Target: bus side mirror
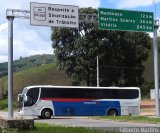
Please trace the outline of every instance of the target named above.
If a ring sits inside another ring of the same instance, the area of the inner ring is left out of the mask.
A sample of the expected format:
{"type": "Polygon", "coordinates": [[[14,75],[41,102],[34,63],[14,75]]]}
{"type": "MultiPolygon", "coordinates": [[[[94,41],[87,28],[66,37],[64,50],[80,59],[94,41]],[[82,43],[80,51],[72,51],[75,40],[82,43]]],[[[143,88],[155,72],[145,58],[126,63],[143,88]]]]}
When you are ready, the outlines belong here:
{"type": "Polygon", "coordinates": [[[17,102],[19,102],[22,97],[22,94],[18,94],[17,98],[17,102]]]}

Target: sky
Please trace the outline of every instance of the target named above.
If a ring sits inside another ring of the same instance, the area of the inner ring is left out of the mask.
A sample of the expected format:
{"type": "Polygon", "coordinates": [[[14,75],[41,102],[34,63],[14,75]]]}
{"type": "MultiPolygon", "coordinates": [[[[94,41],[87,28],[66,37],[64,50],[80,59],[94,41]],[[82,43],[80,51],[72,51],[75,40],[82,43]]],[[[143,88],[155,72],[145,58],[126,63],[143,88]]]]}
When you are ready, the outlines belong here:
{"type": "MultiPolygon", "coordinates": [[[[49,3],[53,4],[74,5],[81,7],[90,7],[97,8],[97,9],[101,7],[103,8],[122,9],[124,10],[143,11],[155,12],[155,8],[156,10],[156,18],[160,19],[160,0],[1,0],[0,9],[0,63],[9,61],[8,60],[8,22],[6,18],[6,9],[15,9],[30,10],[30,2],[49,3]]],[[[30,25],[30,21],[29,19],[25,19],[16,18],[14,19],[13,34],[13,59],[15,60],[20,58],[21,57],[27,57],[32,55],[41,54],[53,54],[54,52],[53,47],[52,49],[51,34],[51,29],[50,27],[40,26],[32,26],[30,25]]]]}

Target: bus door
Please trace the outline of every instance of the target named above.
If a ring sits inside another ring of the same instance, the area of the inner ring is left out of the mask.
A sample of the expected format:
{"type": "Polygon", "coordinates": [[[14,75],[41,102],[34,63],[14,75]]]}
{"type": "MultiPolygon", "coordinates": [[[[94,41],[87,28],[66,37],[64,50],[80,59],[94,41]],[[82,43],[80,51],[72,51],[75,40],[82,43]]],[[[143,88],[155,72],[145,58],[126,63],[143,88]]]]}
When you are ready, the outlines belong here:
{"type": "Polygon", "coordinates": [[[24,95],[24,101],[23,99],[24,103],[23,106],[25,107],[23,109],[24,115],[33,115],[32,111],[33,111],[31,104],[32,106],[32,101],[30,97],[26,95],[24,95]]]}

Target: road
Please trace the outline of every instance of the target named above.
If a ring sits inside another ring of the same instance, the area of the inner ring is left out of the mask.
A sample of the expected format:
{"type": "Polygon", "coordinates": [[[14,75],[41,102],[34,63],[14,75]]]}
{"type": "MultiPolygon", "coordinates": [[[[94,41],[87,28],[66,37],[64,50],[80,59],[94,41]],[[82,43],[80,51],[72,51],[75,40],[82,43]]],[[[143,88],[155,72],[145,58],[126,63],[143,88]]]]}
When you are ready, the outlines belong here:
{"type": "Polygon", "coordinates": [[[137,123],[125,122],[121,122],[110,120],[96,120],[86,117],[56,117],[56,118],[48,120],[43,120],[35,119],[35,122],[42,123],[46,123],[54,125],[58,125],[66,127],[82,127],[93,128],[102,130],[106,131],[118,131],[116,132],[122,131],[122,132],[127,130],[128,129],[133,130],[131,129],[136,129],[140,131],[143,128],[150,128],[154,130],[155,129],[159,131],[157,132],[160,132],[160,125],[154,124],[149,124],[137,123]],[[159,128],[157,128],[158,126],[159,128]]]}
{"type": "MultiPolygon", "coordinates": [[[[121,122],[110,120],[99,120],[91,119],[91,117],[56,117],[48,120],[43,119],[39,119],[35,117],[23,117],[26,118],[33,118],[36,123],[46,123],[54,125],[58,125],[68,127],[81,127],[96,128],[100,129],[105,130],[119,131],[121,127],[122,128],[127,128],[132,127],[132,128],[136,127],[137,128],[146,127],[150,127],[154,128],[159,127],[159,131],[160,129],[160,125],[158,124],[149,124],[128,122],[121,122]]],[[[8,117],[8,113],[6,112],[0,112],[0,117],[6,118],[8,117]]],[[[15,112],[14,117],[16,119],[20,118],[15,112]]]]}
{"type": "Polygon", "coordinates": [[[91,119],[91,117],[56,117],[54,118],[49,120],[45,120],[35,119],[35,122],[43,123],[47,123],[49,124],[65,126],[72,127],[160,127],[160,125],[156,124],[137,123],[129,122],[122,122],[111,120],[99,120],[91,119]]]}

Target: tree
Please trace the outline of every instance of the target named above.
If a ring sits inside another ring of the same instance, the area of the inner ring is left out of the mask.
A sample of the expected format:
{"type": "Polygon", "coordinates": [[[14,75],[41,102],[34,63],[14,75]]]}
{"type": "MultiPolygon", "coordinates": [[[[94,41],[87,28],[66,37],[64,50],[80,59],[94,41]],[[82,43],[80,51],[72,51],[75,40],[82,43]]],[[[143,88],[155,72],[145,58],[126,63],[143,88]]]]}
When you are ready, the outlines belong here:
{"type": "Polygon", "coordinates": [[[101,66],[100,73],[101,77],[103,80],[101,84],[104,85],[112,85],[114,84],[120,86],[139,86],[144,82],[144,78],[142,76],[144,70],[144,66],[143,61],[147,60],[149,50],[151,49],[151,40],[148,34],[143,33],[123,32],[109,32],[108,39],[109,43],[107,46],[103,46],[104,48],[99,49],[102,50],[101,53],[105,53],[101,58],[100,62],[101,66]]]}
{"type": "MultiPolygon", "coordinates": [[[[99,55],[100,69],[100,85],[103,86],[119,85],[138,86],[143,82],[142,74],[144,69],[143,62],[147,59],[148,55],[148,51],[150,50],[151,46],[151,41],[149,35],[145,33],[120,32],[112,31],[103,31],[98,29],[98,22],[79,22],[79,29],[63,28],[54,28],[51,39],[53,43],[52,45],[54,49],[55,54],[57,57],[57,65],[60,70],[65,69],[68,75],[74,79],[79,82],[85,80],[88,86],[92,86],[96,85],[96,56],[99,55]]],[[[79,13],[93,14],[97,14],[97,10],[90,8],[82,8],[79,13]]]]}

